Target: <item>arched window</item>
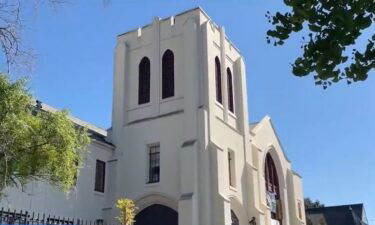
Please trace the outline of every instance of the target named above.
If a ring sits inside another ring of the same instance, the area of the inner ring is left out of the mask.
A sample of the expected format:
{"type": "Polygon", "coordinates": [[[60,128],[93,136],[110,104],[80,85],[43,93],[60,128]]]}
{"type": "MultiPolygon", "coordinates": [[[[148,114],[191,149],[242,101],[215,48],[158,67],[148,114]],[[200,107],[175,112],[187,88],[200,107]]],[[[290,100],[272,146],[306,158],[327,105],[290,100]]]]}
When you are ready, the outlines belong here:
{"type": "Polygon", "coordinates": [[[174,96],[174,55],[172,51],[168,49],[163,55],[162,60],[162,99],[174,96]]]}
{"type": "Polygon", "coordinates": [[[216,101],[222,104],[222,92],[221,75],[221,68],[220,61],[218,57],[215,57],[215,71],[216,89],[216,101]]]}
{"type": "Polygon", "coordinates": [[[239,225],[239,220],[237,216],[234,212],[235,211],[231,210],[231,225],[239,225]]]}
{"type": "Polygon", "coordinates": [[[281,202],[280,198],[279,183],[276,167],[272,158],[270,154],[268,153],[266,157],[265,166],[265,177],[267,200],[267,205],[270,207],[271,211],[271,218],[274,219],[281,221],[283,217],[281,208],[282,208],[281,202]]]}
{"type": "Polygon", "coordinates": [[[143,57],[139,65],[139,78],[138,76],[139,81],[138,92],[138,104],[142,104],[150,102],[150,61],[147,57],[143,57]]]}
{"type": "Polygon", "coordinates": [[[228,100],[228,107],[231,112],[234,113],[234,104],[233,83],[233,79],[231,71],[228,67],[227,70],[227,80],[228,100]]]}
{"type": "Polygon", "coordinates": [[[268,153],[266,157],[265,170],[266,188],[267,191],[276,194],[277,199],[279,196],[279,185],[278,178],[275,165],[273,160],[270,154],[268,153]]]}

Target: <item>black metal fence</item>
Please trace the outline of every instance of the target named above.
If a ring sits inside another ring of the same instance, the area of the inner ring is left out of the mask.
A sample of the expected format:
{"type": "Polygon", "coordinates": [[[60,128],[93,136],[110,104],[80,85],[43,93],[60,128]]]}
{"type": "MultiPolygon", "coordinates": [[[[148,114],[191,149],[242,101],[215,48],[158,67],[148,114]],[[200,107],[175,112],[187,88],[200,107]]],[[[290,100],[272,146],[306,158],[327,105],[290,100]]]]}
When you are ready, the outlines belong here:
{"type": "Polygon", "coordinates": [[[39,224],[44,225],[106,225],[103,220],[95,220],[95,221],[79,219],[77,218],[63,217],[47,214],[36,213],[27,211],[19,211],[1,208],[0,211],[0,225],[7,224],[26,224],[35,225],[39,224]]]}

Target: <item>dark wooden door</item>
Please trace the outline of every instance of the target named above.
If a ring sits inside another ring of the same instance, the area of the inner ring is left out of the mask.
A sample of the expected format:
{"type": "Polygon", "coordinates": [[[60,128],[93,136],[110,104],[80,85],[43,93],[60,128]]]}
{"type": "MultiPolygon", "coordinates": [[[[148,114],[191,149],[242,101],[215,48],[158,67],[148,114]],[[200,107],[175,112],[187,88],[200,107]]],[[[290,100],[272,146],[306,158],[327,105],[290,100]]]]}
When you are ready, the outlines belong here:
{"type": "Polygon", "coordinates": [[[139,213],[136,215],[135,220],[135,225],[178,225],[178,213],[172,209],[163,205],[155,204],[144,209],[139,213]]]}

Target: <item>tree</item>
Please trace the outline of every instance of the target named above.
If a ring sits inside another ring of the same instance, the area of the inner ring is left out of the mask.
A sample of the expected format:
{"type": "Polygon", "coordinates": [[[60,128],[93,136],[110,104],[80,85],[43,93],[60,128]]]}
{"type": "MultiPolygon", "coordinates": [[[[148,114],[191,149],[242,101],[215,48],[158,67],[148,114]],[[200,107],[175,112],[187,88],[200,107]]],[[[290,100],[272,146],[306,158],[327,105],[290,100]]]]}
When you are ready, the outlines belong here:
{"type": "Polygon", "coordinates": [[[120,211],[120,216],[116,217],[122,225],[129,225],[133,224],[135,216],[135,212],[136,208],[134,203],[132,200],[124,198],[120,198],[122,199],[118,199],[117,202],[116,206],[120,211]]]}
{"type": "Polygon", "coordinates": [[[47,112],[35,107],[32,103],[32,98],[26,88],[26,84],[25,80],[18,80],[14,82],[9,81],[6,75],[0,73],[0,196],[6,187],[24,187],[24,185],[32,181],[45,181],[67,193],[75,183],[89,140],[90,140],[84,127],[78,127],[69,119],[67,111],[59,111],[55,113],[47,112]]]}
{"type": "Polygon", "coordinates": [[[320,208],[325,207],[323,203],[322,203],[318,200],[314,201],[309,198],[305,198],[304,201],[305,205],[305,209],[320,208]]]}
{"type": "Polygon", "coordinates": [[[308,37],[303,37],[302,43],[303,55],[297,58],[292,65],[293,75],[300,76],[314,75],[315,85],[321,85],[325,89],[333,83],[336,83],[342,80],[346,80],[349,85],[353,82],[366,80],[370,71],[375,69],[375,33],[368,41],[367,45],[363,51],[355,49],[363,46],[355,46],[357,41],[366,29],[370,27],[375,21],[375,1],[369,0],[302,0],[284,0],[284,3],[291,8],[290,12],[282,13],[278,12],[273,15],[268,11],[266,16],[274,27],[267,32],[267,40],[270,44],[272,39],[275,46],[282,45],[294,33],[302,32],[305,26],[308,30],[308,37]]]}

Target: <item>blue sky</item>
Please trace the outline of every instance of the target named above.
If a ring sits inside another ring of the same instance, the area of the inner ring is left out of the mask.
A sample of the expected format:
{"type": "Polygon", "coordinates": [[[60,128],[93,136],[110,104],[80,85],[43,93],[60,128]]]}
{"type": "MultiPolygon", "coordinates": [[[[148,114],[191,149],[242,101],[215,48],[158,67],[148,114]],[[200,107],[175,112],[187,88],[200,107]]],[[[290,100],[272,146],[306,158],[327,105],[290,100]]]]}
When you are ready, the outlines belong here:
{"type": "MultiPolygon", "coordinates": [[[[91,0],[87,1],[76,1],[56,11],[43,7],[37,12],[27,12],[23,17],[27,28],[24,33],[24,39],[35,51],[38,57],[30,81],[30,88],[37,98],[55,107],[69,109],[73,115],[107,129],[111,122],[113,55],[116,35],[151,22],[154,16],[166,17],[200,5],[217,24],[225,26],[227,34],[244,55],[246,62],[250,117],[251,122],[258,121],[265,115],[269,115],[273,121],[286,151],[293,164],[294,169],[303,176],[305,195],[323,202],[327,205],[364,203],[371,224],[375,224],[375,118],[375,79],[373,71],[367,81],[349,86],[345,84],[336,85],[327,90],[314,86],[312,78],[299,78],[292,75],[290,65],[300,53],[300,38],[293,38],[283,47],[274,47],[266,43],[265,33],[270,26],[265,17],[266,11],[284,10],[282,1],[225,1],[169,0],[142,1],[130,0],[110,0],[110,4],[104,6],[102,0],[91,0]]],[[[358,43],[363,46],[368,35],[358,43]]],[[[375,33],[373,28],[370,33],[375,33]]]]}

